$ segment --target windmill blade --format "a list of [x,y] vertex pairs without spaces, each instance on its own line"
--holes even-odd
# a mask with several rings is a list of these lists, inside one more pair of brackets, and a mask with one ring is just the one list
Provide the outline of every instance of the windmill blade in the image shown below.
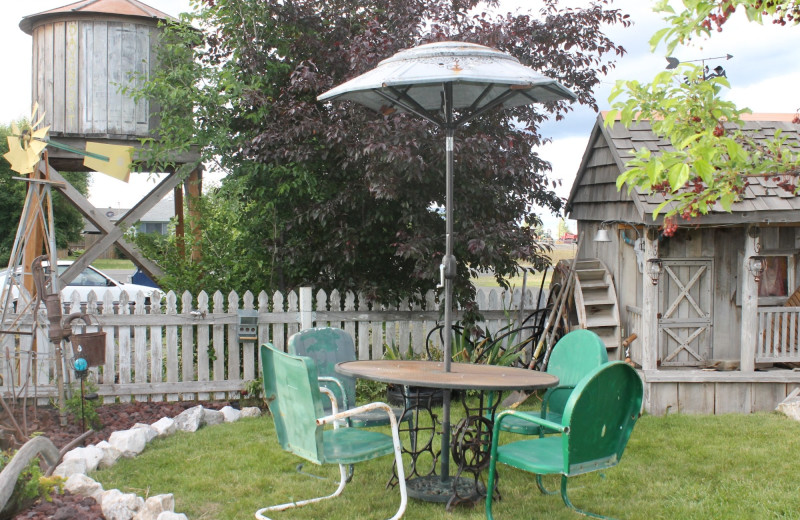
[[12,122],[12,135],[8,136],[9,152],[3,155],[11,164],[11,169],[22,174],[28,174],[33,172],[43,150],[49,145],[70,152],[84,156],[84,166],[91,169],[125,182],[129,181],[134,147],[128,146],[114,145],[87,141],[85,150],[79,150],[65,144],[47,139],[47,134],[50,127],[35,128],[42,123],[44,116],[44,111],[37,117],[39,106],[36,102],[32,110],[30,121],[34,123],[23,132]]
[[[86,142],[86,152],[93,155],[87,155],[84,160],[84,165],[89,168],[117,179],[125,182],[129,181],[132,159],[133,147],[92,142]],[[96,156],[103,156],[108,159],[100,159]]]
[[29,164],[28,156],[25,150],[23,150],[18,138],[11,136],[7,136],[9,151],[3,156],[10,164],[11,169],[21,174],[27,174],[33,171],[33,165]]
[[23,149],[23,142],[18,136],[7,136],[9,151],[3,157],[11,164],[11,169],[21,174],[29,174],[33,172],[36,165],[40,159],[39,155],[44,146],[38,146],[39,141],[32,141],[28,147]]
[[43,110],[41,113],[38,120],[36,119],[36,115],[38,111],[39,105],[36,101],[32,109],[30,120],[32,129],[41,124],[44,119],[45,113]]
[[22,174],[29,174],[33,172],[36,165],[40,161],[40,156],[47,144],[44,140],[50,127],[48,126],[36,129],[41,123],[44,117],[43,111],[37,120],[38,102],[33,107],[30,120],[32,122],[31,127],[22,133],[16,124],[12,122],[12,135],[7,136],[9,152],[3,155],[11,165],[11,169]]

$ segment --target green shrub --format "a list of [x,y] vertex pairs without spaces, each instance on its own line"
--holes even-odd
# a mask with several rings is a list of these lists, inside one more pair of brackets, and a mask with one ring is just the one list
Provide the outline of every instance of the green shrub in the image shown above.
[[[52,501],[52,494],[63,484],[63,478],[55,476],[51,477],[44,477],[39,466],[38,458],[34,458],[26,468],[20,474],[8,502],[0,512],[0,520],[12,519],[16,513],[32,505],[37,499],[42,498],[48,501]],[[0,472],[10,462],[16,452],[5,451],[0,453]]]
[[261,376],[257,378],[246,382],[244,388],[241,392],[240,405],[241,407],[250,406],[256,406],[263,410],[267,409],[267,404],[264,398],[263,380]]
[[[82,422],[93,429],[98,430],[103,427],[96,409],[99,404],[99,400],[86,400],[82,403],[81,393],[79,384],[76,388],[70,383],[69,392],[70,397],[65,402],[65,411],[73,417],[78,422]],[[94,382],[90,381],[85,381],[84,386],[84,395],[96,392],[98,388]]]
[[356,394],[358,402],[357,404],[362,404],[379,401],[386,401],[386,392],[387,384],[385,383],[363,379],[356,379]]

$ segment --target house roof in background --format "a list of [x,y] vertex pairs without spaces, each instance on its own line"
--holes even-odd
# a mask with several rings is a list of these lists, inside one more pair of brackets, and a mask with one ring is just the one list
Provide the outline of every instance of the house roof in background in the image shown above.
[[[626,163],[634,157],[635,150],[646,148],[655,153],[674,150],[670,143],[654,134],[649,121],[645,120],[631,124],[629,128],[619,123],[606,127],[604,123],[604,114],[599,114],[566,206],[568,212],[573,213],[572,218],[585,218],[590,213],[574,214],[580,204],[590,204],[586,193],[581,193],[590,184],[615,182],[616,178],[625,168]],[[741,200],[733,204],[731,212],[727,212],[717,203],[708,214],[691,220],[693,224],[741,223],[748,222],[800,222],[800,197],[779,187],[774,177],[752,176]],[[778,130],[795,152],[800,153],[800,125],[791,123],[796,114],[747,114],[743,119],[743,130],[758,142],[774,137]],[[636,220],[643,223],[653,223],[652,215],[658,206],[666,200],[663,195],[646,193],[635,187],[628,196],[627,188],[622,187],[621,198],[613,197],[618,204],[626,200],[633,203]],[[614,163],[613,172],[607,170],[605,175],[597,175],[591,170],[596,169],[598,162],[607,167]],[[598,161],[598,155],[607,149],[607,161]],[[597,204],[606,203],[608,197],[594,199]],[[605,218],[624,218],[605,215]],[[631,219],[632,215],[626,215],[625,219]]]
[[[175,216],[174,203],[174,199],[170,198],[166,198],[161,200],[140,219],[139,223],[167,223]],[[109,208],[97,208],[97,211],[106,216],[110,221],[115,222],[119,221],[131,208]],[[84,233],[99,233],[98,229],[92,224],[85,220]]]

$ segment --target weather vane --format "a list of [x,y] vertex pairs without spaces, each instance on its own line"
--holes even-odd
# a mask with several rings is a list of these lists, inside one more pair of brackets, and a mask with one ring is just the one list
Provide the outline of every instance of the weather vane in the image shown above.
[[722,66],[718,66],[711,70],[709,68],[705,63],[707,61],[721,59],[730,60],[734,56],[730,54],[726,54],[725,56],[721,56],[682,61],[681,61],[674,57],[665,57],[668,63],[666,67],[667,70],[675,69],[681,63],[701,62],[703,69],[703,81],[717,77],[726,77],[726,72]]

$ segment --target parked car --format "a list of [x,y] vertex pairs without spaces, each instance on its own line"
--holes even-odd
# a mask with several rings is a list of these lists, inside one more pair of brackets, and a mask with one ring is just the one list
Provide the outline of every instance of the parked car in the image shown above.
[[[118,302],[123,292],[127,293],[129,302],[134,302],[139,292],[145,294],[145,304],[149,304],[152,299],[159,300],[162,294],[158,288],[130,283],[120,282],[92,266],[88,266],[64,288],[60,292],[62,302],[71,301],[73,293],[77,292],[81,302],[86,302],[90,292],[95,292],[98,301],[103,301],[107,293],[111,293],[114,303]],[[58,261],[58,269],[60,275],[74,262],[70,261]],[[7,269],[0,271],[0,289],[6,286]],[[17,299],[14,291],[18,291],[18,287],[12,287],[12,299]],[[50,272],[49,267],[45,262],[44,267],[46,273]],[[16,282],[21,284],[21,279]]]

